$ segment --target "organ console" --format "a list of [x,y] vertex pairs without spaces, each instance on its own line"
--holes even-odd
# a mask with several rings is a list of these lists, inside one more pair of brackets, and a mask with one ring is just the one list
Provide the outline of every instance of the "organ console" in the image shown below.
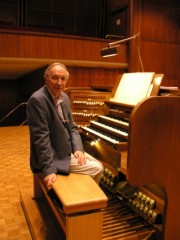
[[[164,207],[164,194],[163,196],[163,200],[155,194],[151,192],[155,188],[151,186],[150,191],[143,187],[139,189],[130,185],[126,179],[128,142],[129,136],[129,125],[132,112],[135,106],[131,104],[113,101],[111,99],[104,101],[107,107],[104,115],[100,115],[97,120],[91,120],[88,126],[81,126],[80,130],[85,148],[85,150],[103,162],[105,168],[101,182],[101,186],[109,198],[109,204],[108,208],[104,210],[104,226],[103,239],[133,239],[134,236],[138,236],[142,239],[150,239],[155,235],[157,236],[153,239],[162,239],[161,232],[162,234],[162,215]],[[152,83],[156,83],[155,86],[151,86],[151,91],[150,95],[157,95],[161,81],[162,75],[153,75]],[[115,96],[119,83],[115,86],[114,95]]]
[[[172,239],[169,235],[173,236],[173,239],[179,239],[179,230],[168,221],[169,226],[167,226],[167,214],[170,214],[168,210],[168,199],[167,192],[170,190],[162,180],[166,174],[166,167],[172,159],[164,156],[169,154],[166,147],[163,154],[162,149],[161,142],[167,141],[170,133],[166,136],[165,134],[166,130],[172,123],[169,119],[163,120],[160,114],[167,118],[168,111],[170,115],[170,103],[177,108],[178,97],[174,98],[169,101],[168,97],[157,97],[163,74],[154,74],[151,83],[151,89],[149,96],[145,97],[135,104],[131,104],[115,101],[112,97],[104,101],[104,114],[97,114],[96,118],[90,120],[88,124],[81,125],[80,130],[85,150],[98,159],[104,164],[104,173],[101,182],[101,187],[108,197],[108,207],[103,210],[104,214],[103,223],[103,234],[102,239],[125,239],[129,240],[134,239],[140,239],[167,240]],[[152,136],[154,130],[154,137],[159,136],[159,127],[163,128],[164,132],[161,137],[161,141],[158,142],[157,146],[153,145],[154,140]],[[115,95],[118,86],[120,82],[119,81],[111,93],[111,97]],[[176,113],[172,109],[175,118],[180,118],[178,109]],[[160,149],[162,155],[158,155],[158,149]],[[161,170],[161,164],[164,165],[162,173]],[[173,228],[176,234],[170,232]],[[136,129],[136,123],[138,126],[138,132]],[[162,163],[164,157],[166,162]],[[154,180],[150,175],[155,176]],[[154,161],[156,162],[153,166]]]
[[[70,98],[74,117],[79,126],[79,131],[83,141],[85,151],[101,161],[104,166],[104,172],[100,182],[100,186],[104,193],[102,194],[89,176],[86,180],[88,184],[83,181],[81,176],[71,174],[70,177],[58,176],[60,183],[56,187],[54,183],[53,194],[47,192],[41,180],[38,180],[39,184],[35,184],[36,192],[43,192],[61,226],[63,226],[66,234],[66,239],[75,239],[130,240],[180,240],[180,229],[178,225],[180,221],[180,207],[179,203],[180,197],[179,189],[180,173],[180,166],[179,162],[180,150],[179,146],[180,138],[180,110],[179,97],[170,95],[157,96],[163,75],[153,73],[146,83],[143,88],[133,87],[135,91],[139,88],[141,98],[132,92],[125,94],[125,102],[123,102],[121,96],[117,96],[117,92],[124,94],[124,91],[132,90],[130,85],[127,87],[122,85],[124,80],[128,79],[128,83],[132,84],[126,76],[121,78],[111,91],[96,91],[92,89],[81,89],[75,88],[65,89]],[[87,196],[86,186],[89,185],[98,192],[93,190],[89,196],[84,198],[83,191]],[[73,196],[70,188],[65,185],[74,181],[74,191]],[[96,233],[90,230],[84,231],[89,223]],[[86,211],[82,212],[82,197],[83,199],[83,207]],[[77,232],[76,221],[78,224],[78,234],[73,234]],[[76,212],[69,212],[72,207]],[[143,73],[140,77],[144,82]],[[119,86],[124,87],[122,92]],[[148,88],[146,90],[144,95],[144,88]],[[80,229],[83,223],[84,228]],[[130,99],[131,104],[127,104]],[[95,207],[93,211],[93,203]],[[69,211],[61,211],[64,209]]]

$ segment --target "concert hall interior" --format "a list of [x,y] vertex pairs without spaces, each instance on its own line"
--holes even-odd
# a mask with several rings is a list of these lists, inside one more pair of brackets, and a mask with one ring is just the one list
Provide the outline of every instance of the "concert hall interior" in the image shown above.
[[[60,0],[0,0],[0,165],[0,240],[139,240],[180,240],[180,195],[179,191],[180,181],[180,150],[179,146],[180,138],[180,28],[180,2],[173,0]],[[70,173],[67,177],[58,173],[56,182],[49,189],[45,184],[40,174],[33,174],[30,167],[30,137],[27,119],[27,105],[30,95],[44,85],[44,72],[49,64],[59,62],[65,65],[70,73],[64,92],[69,96],[73,119],[77,125],[85,151],[101,162],[104,170],[99,185],[88,175]]]

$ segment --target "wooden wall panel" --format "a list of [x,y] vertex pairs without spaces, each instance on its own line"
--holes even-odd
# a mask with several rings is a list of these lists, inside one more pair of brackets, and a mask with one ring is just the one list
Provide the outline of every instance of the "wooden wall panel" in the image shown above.
[[85,68],[79,67],[77,68],[73,68],[73,73],[71,70],[70,73],[70,79],[74,78],[73,79],[73,83],[72,81],[71,85],[69,84],[66,86],[73,87],[89,87],[91,84],[91,69],[89,68]]
[[102,68],[100,69],[93,69],[91,84],[93,86],[106,86],[111,88],[111,86],[114,86],[115,82],[116,82],[118,77],[123,72],[120,70],[109,71],[108,69],[104,69]]
[[145,41],[147,42],[141,42],[141,50],[142,60],[144,67],[144,71],[149,72],[147,71],[152,71],[158,73],[162,73],[165,75],[163,81],[162,85],[178,86],[178,81],[177,77],[179,72],[179,70],[177,67],[179,60],[179,46],[175,44],[169,44],[171,43],[163,44],[159,42],[149,42]]
[[[130,24],[129,29],[129,36],[132,36],[139,33],[141,34],[140,30],[140,26],[141,14],[139,13],[141,8],[141,0],[137,0],[135,1],[131,1],[131,3],[129,7],[130,9],[130,21],[129,19]],[[140,72],[144,70],[141,67],[141,65],[138,52],[137,49],[137,45],[140,49],[140,37],[139,39],[133,40],[129,42],[128,61],[128,71],[131,72]]]
[[[162,46],[160,42],[153,42],[145,41],[141,41],[141,55],[144,68],[145,73],[146,72],[151,71],[155,71],[159,73],[162,73],[160,72],[163,65],[162,60],[161,62],[162,52]],[[157,64],[154,64],[155,63]]]
[[178,42],[178,38],[179,18],[179,10],[166,5],[158,4],[154,4],[153,2],[147,1],[141,1],[141,37],[144,39],[148,39],[148,41],[153,40],[164,42],[166,41],[173,42]]
[[180,76],[179,67],[179,36],[178,38],[179,30],[179,14],[178,9],[172,7],[169,5],[160,3],[155,3],[148,1],[141,1],[142,3],[141,16],[142,14],[141,25],[141,38],[142,36],[141,46],[142,60],[144,64],[145,71],[153,70],[158,73],[164,73],[164,79],[162,85],[168,86],[175,86],[180,87],[180,83],[179,80]]
[[180,14],[179,9],[174,8],[167,6],[164,9],[163,18],[162,35],[162,40],[174,43],[179,43],[179,30],[180,18]]
[[124,72],[124,70],[113,69],[99,68],[91,68],[79,67],[73,68],[69,67],[70,78],[69,78],[68,82],[67,87],[91,87],[101,89],[108,88],[106,89],[111,89],[114,85],[117,80]]
[[114,66],[121,69],[121,62],[123,67],[123,68],[127,68],[127,63],[126,44],[122,45],[121,50],[121,54],[112,58],[102,58],[100,55],[100,49],[106,47],[109,41],[100,39],[93,39],[76,37],[72,37],[61,35],[53,34],[49,35],[31,34],[20,32],[5,32],[0,29],[0,57],[28,58],[53,59],[62,59],[71,61],[72,64],[76,65],[76,62],[80,61],[82,65],[87,65],[91,66],[93,65],[106,66],[110,68]]
[[141,27],[140,25],[141,37],[144,39],[148,39],[148,41],[154,40],[159,41],[161,40],[162,36],[162,19],[163,11],[162,6],[157,4],[157,5],[147,1],[141,1],[141,22],[140,20]]
[[[163,44],[162,49],[162,53],[161,57],[162,57],[161,61],[163,65],[162,67],[162,71],[165,75],[164,82],[163,84],[172,86],[176,86],[180,88],[180,80],[179,75],[180,71],[179,66],[180,68],[179,55],[180,57],[179,45],[175,44],[167,43],[168,44]],[[173,84],[172,82],[173,79]],[[171,79],[171,83],[170,81]]]
[[[139,28],[140,36],[140,51],[144,68],[144,71],[153,71],[157,73],[164,73],[164,79],[162,85],[169,86],[176,86],[180,88],[180,61],[179,63],[180,43],[179,35],[180,33],[179,24],[180,14],[179,9],[172,1],[168,0],[133,0],[132,11],[131,26],[132,24],[132,34]],[[143,71],[140,67],[136,46],[136,44],[131,42],[130,45],[129,70],[130,72],[137,71]]]

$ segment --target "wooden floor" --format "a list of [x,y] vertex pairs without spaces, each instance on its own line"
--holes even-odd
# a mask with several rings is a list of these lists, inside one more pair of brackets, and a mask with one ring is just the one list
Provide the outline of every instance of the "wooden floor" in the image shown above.
[[31,236],[21,204],[20,199],[20,190],[25,189],[30,192],[32,192],[32,174],[29,165],[29,135],[27,126],[23,126],[21,127],[0,127],[0,240],[32,240]]

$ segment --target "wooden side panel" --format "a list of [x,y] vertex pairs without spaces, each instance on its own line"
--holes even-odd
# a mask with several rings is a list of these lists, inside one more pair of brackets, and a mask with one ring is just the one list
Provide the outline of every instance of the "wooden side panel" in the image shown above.
[[179,203],[180,195],[179,189],[180,175],[180,166],[179,162],[180,150],[179,146],[180,138],[180,97],[151,97],[135,106],[131,115],[129,133],[128,157],[127,170],[127,177],[130,183],[137,186],[141,186],[148,185],[153,183],[161,185],[164,189],[167,195],[167,209],[165,215],[164,230],[165,240],[173,239],[176,240],[180,239],[180,231],[178,224],[180,221],[180,207]]
[[102,238],[102,229],[103,217],[103,213],[101,212],[93,212],[95,213],[91,213],[77,216],[67,216],[66,225],[66,239],[69,240],[93,240],[91,239],[101,240]]

